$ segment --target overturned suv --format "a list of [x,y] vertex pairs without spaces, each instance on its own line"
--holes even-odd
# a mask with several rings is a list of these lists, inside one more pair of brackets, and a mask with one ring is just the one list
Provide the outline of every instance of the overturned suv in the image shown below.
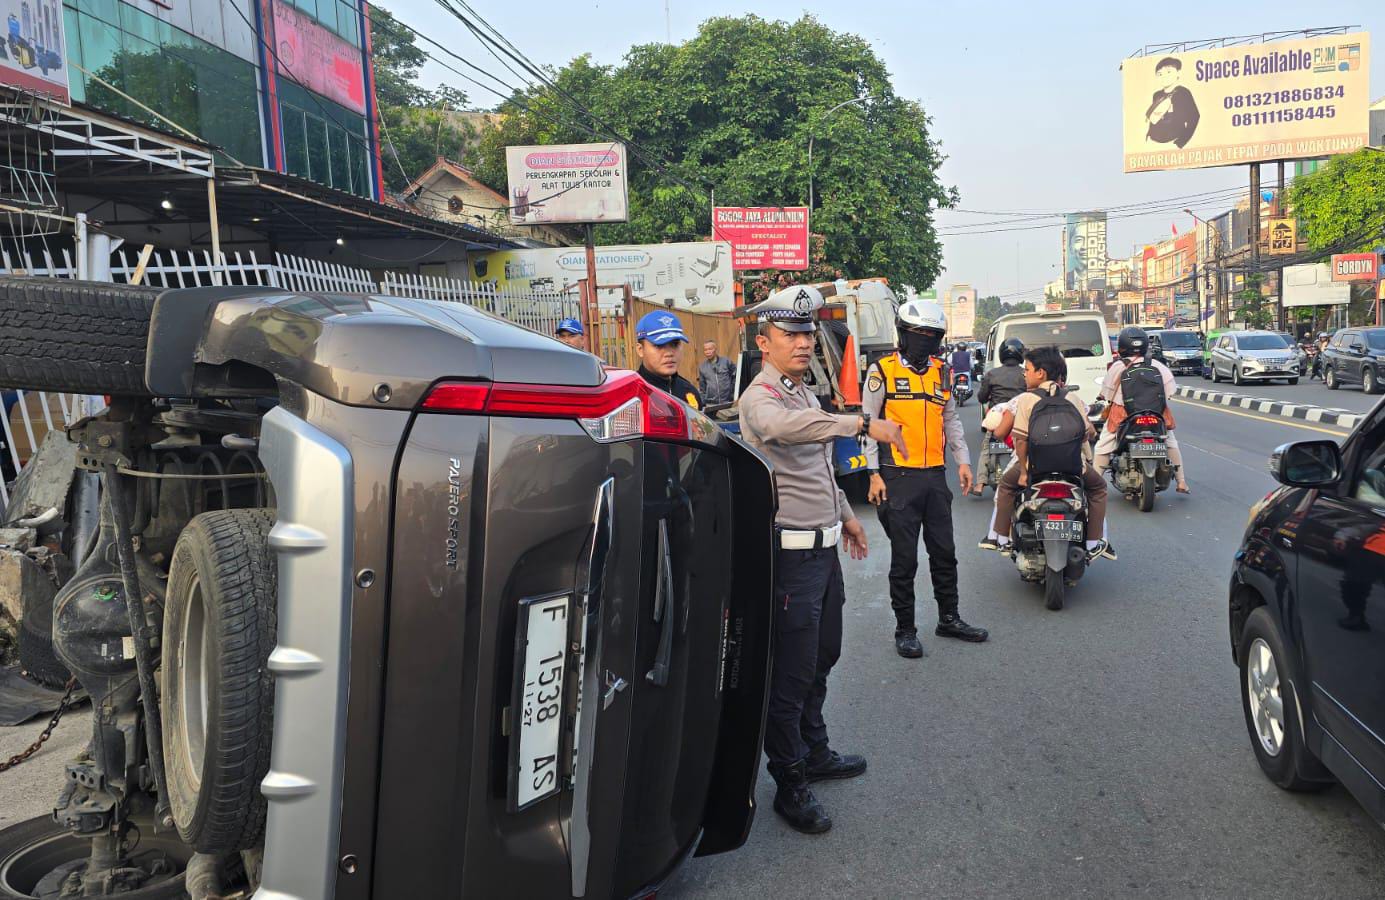
[[0,831],[0,897],[211,898],[640,897],[657,888],[684,857],[738,848],[750,828],[767,690],[771,626],[773,478],[761,458],[698,414],[629,373],[467,307],[360,295],[294,294],[254,287],[150,291],[112,285],[0,278],[0,320],[8,323],[0,386],[108,396],[108,408],[68,429],[78,446],[74,490],[97,491],[99,514],[63,524],[76,569],[52,602],[56,655],[93,698],[91,743],[54,786],[54,815]]

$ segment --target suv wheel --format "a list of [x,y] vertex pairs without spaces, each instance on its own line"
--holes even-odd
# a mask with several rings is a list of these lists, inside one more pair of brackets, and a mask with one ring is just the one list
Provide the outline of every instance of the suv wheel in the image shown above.
[[1340,386],[1334,369],[1329,367],[1324,370],[1324,379],[1327,389],[1332,390],[1337,390]]
[[1243,630],[1238,653],[1243,710],[1253,750],[1264,774],[1277,785],[1287,790],[1300,791],[1319,789],[1324,785],[1301,776],[1311,755],[1304,745],[1294,681],[1289,659],[1272,618],[1264,606],[1251,611]]
[[1366,366],[1363,370],[1363,389],[1366,394],[1375,394],[1380,393],[1381,389],[1378,375],[1374,369]]

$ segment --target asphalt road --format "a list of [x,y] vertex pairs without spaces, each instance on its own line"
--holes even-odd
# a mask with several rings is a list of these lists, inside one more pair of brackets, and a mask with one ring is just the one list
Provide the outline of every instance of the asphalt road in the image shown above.
[[[928,658],[904,661],[894,653],[886,581],[889,550],[871,509],[861,508],[873,551],[865,562],[846,561],[848,604],[843,658],[832,677],[827,714],[836,747],[869,755],[870,770],[860,779],[819,786],[836,826],[826,836],[804,837],[783,826],[771,809],[773,783],[761,776],[758,816],[747,846],[737,853],[689,861],[662,896],[677,898],[1134,897],[1379,898],[1385,881],[1385,834],[1340,787],[1313,796],[1284,793],[1262,777],[1249,747],[1227,635],[1225,585],[1250,504],[1271,489],[1265,457],[1277,443],[1342,431],[1176,400],[1175,410],[1194,495],[1161,494],[1149,515],[1116,497],[1111,506],[1111,533],[1121,560],[1095,564],[1058,614],[1044,610],[1038,587],[1021,583],[1010,561],[974,548],[989,515],[990,499],[955,502],[964,617],[993,631],[989,644],[967,645],[923,634]],[[87,738],[86,708],[62,723],[52,743],[23,767],[0,776],[0,826],[48,812],[65,763]],[[34,739],[42,722],[0,731],[0,759]],[[926,574],[920,572],[921,622],[932,612]]]
[[1350,386],[1344,385],[1335,391],[1329,391],[1321,380],[1311,381],[1305,378],[1296,385],[1288,385],[1281,382],[1268,383],[1253,382],[1237,387],[1225,381],[1214,386],[1209,379],[1185,375],[1178,378],[1179,384],[1185,386],[1234,393],[1247,396],[1343,410],[1354,413],[1364,413],[1370,411],[1380,400],[1381,396],[1365,394],[1359,385]]
[[[866,562],[846,562],[848,601],[843,659],[832,676],[826,716],[837,748],[867,754],[871,769],[859,779],[819,786],[836,826],[823,837],[802,836],[785,827],[771,809],[772,782],[762,775],[757,820],[747,846],[736,854],[692,860],[666,895],[673,898],[1134,897],[1380,898],[1385,882],[1385,834],[1340,787],[1315,795],[1291,795],[1268,783],[1256,766],[1243,720],[1227,631],[1226,582],[1251,504],[1273,487],[1264,460],[1277,443],[1342,432],[1176,400],[1175,411],[1194,494],[1163,493],[1149,515],[1115,497],[1110,531],[1121,560],[1097,562],[1058,613],[1045,611],[1038,587],[1021,583],[1010,561],[974,547],[989,513],[990,499],[955,502],[964,618],[992,629],[991,642],[977,647],[925,635],[926,659],[905,661],[894,654],[886,581],[888,547],[871,510],[862,509],[872,548]],[[920,572],[921,611],[932,612],[927,575]]]

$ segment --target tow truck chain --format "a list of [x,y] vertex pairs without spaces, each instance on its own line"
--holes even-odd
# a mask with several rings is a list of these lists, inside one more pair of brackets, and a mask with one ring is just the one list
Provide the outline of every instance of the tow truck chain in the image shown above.
[[0,773],[5,772],[30,758],[41,749],[42,745],[49,739],[62,717],[69,707],[78,683],[76,677],[71,677],[66,685],[66,692],[62,698],[58,707],[47,725],[34,742],[21,752],[12,756],[6,761],[0,764]]

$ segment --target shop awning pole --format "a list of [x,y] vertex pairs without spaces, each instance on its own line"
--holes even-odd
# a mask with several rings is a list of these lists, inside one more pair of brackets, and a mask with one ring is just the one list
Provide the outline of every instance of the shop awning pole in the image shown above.
[[223,283],[221,270],[222,262],[215,178],[207,178],[207,185],[209,222],[213,261],[212,270],[212,284],[219,286]]

